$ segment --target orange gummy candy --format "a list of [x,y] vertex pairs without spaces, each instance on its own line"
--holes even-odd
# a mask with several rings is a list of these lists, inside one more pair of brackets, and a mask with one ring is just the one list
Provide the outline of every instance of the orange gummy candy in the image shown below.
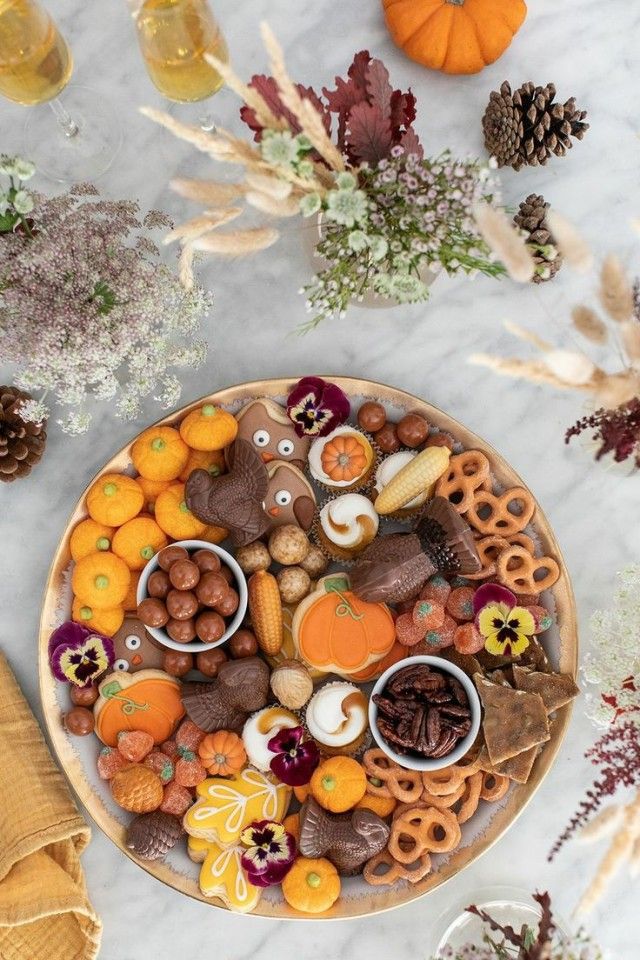
[[436,629],[441,626],[444,621],[445,610],[442,604],[432,600],[421,599],[416,602],[413,609],[412,617],[415,624],[423,628],[425,632],[432,629]]
[[159,809],[164,812],[181,818],[193,802],[193,797],[190,791],[186,788],[173,781],[165,786],[163,799]]
[[121,770],[128,762],[118,749],[104,746],[98,755],[97,764],[97,769],[100,777],[105,780],[111,780],[119,770]]
[[422,641],[420,653],[424,653],[429,654],[433,652],[453,645],[454,639],[454,635],[457,629],[457,623],[446,613],[442,625],[438,628],[427,631]]
[[175,735],[175,742],[177,747],[196,753],[200,744],[206,735],[205,731],[201,730],[197,725],[187,718],[180,725]]
[[125,730],[118,734],[117,743],[117,749],[126,760],[136,763],[140,762],[150,753],[154,746],[154,739],[152,735],[146,731],[130,730]]
[[466,622],[474,619],[473,601],[475,590],[473,587],[464,586],[453,589],[449,595],[446,604],[446,610],[457,622]]
[[419,599],[431,600],[439,603],[445,605],[450,592],[451,592],[451,586],[447,580],[441,575],[437,574],[430,578],[425,585],[419,595]]
[[484,639],[473,622],[469,622],[457,627],[454,636],[454,644],[455,648],[459,653],[470,655],[478,653],[484,646]]
[[404,646],[411,647],[420,642],[424,638],[426,628],[415,621],[411,613],[403,613],[397,618],[395,626],[397,641]]
[[175,764],[175,782],[181,786],[191,788],[196,786],[208,777],[207,771],[197,755],[191,751],[180,749],[180,755]]
[[146,756],[143,763],[157,774],[164,786],[174,779],[174,763],[170,756],[160,750],[154,750]]

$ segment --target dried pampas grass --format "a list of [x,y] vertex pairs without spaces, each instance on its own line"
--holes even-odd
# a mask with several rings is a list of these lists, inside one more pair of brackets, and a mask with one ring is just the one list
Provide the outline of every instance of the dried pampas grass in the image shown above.
[[582,305],[574,307],[571,314],[573,326],[584,338],[596,344],[604,344],[608,338],[608,332],[606,326],[594,311],[589,307]]
[[629,319],[633,316],[634,304],[633,288],[628,282],[624,271],[618,259],[614,255],[610,255],[605,258],[601,269],[599,295],[600,303],[610,318],[617,322],[621,322]]
[[546,212],[546,219],[548,227],[557,247],[567,263],[579,272],[587,272],[593,267],[593,256],[589,247],[579,232],[571,223],[552,208]]
[[193,249],[226,256],[242,256],[265,249],[274,244],[279,239],[279,233],[276,229],[264,228],[253,228],[255,229],[240,230],[228,233],[214,232],[203,235],[192,242]]
[[502,262],[511,278],[518,282],[525,283],[529,282],[534,275],[535,267],[534,261],[523,237],[513,226],[505,214],[486,203],[474,205],[473,212],[474,218],[483,237],[492,250]]

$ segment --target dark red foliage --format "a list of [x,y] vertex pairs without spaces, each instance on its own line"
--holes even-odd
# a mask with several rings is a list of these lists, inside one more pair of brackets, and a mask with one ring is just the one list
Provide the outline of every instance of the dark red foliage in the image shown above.
[[622,462],[634,456],[636,466],[640,467],[640,398],[635,397],[624,405],[613,410],[600,409],[594,413],[579,420],[565,433],[565,442],[569,443],[572,438],[588,430],[592,431],[592,437],[599,445],[595,456],[596,460],[613,451],[615,461]]
[[640,729],[632,723],[618,723],[612,725],[584,755],[596,766],[600,768],[600,775],[595,781],[567,826],[554,844],[548,856],[548,861],[552,860],[567,840],[579,829],[585,825],[600,808],[604,799],[613,795],[618,789],[631,787],[640,784]]
[[[327,132],[331,135],[331,113],[337,116],[336,144],[350,164],[357,165],[367,162],[371,167],[390,155],[391,147],[401,145],[407,153],[424,154],[412,125],[416,117],[415,98],[411,91],[403,92],[392,88],[387,70],[382,61],[375,59],[365,50],[356,54],[345,79],[336,76],[334,90],[323,88],[324,101],[310,88],[298,85],[299,94],[310,101],[321,116]],[[300,127],[295,117],[281,101],[276,81],[270,77],[256,74],[249,84],[259,91],[274,114],[285,119],[294,133],[300,133]],[[245,105],[240,112],[241,118],[254,131],[256,141],[261,140],[263,129],[253,109]]]
[[549,956],[549,950],[556,928],[552,913],[550,896],[548,892],[532,894],[532,898],[540,905],[541,915],[535,940],[533,943],[527,943],[526,936],[529,931],[526,927],[517,931],[510,925],[502,925],[493,919],[490,914],[474,905],[470,905],[466,910],[478,916],[489,926],[492,931],[501,933],[505,941],[518,948],[518,960],[541,960]]

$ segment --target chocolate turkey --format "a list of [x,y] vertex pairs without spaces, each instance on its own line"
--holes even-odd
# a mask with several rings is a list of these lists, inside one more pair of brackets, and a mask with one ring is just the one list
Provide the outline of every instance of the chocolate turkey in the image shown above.
[[249,714],[262,709],[267,703],[269,692],[269,668],[263,660],[257,657],[248,657],[223,663],[218,672],[217,678],[209,683],[183,683],[181,689],[182,702],[189,718],[204,731],[209,732],[225,729],[240,733]]
[[237,437],[251,443],[266,464],[276,460],[284,461],[302,469],[306,462],[310,444],[309,438],[296,435],[294,426],[285,409],[270,399],[263,398],[252,401],[243,408],[236,417],[239,428]]
[[346,814],[337,815],[328,813],[310,796],[300,809],[300,826],[299,849],[303,856],[310,858],[327,857],[336,867],[340,874],[347,876],[357,874],[366,862],[386,847],[390,833],[390,827],[376,814],[367,808],[358,808]]
[[281,525],[290,524],[299,526],[306,532],[311,528],[316,510],[316,498],[313,488],[299,469],[292,464],[277,460],[269,464],[268,469],[269,482],[264,504],[264,509],[269,519],[269,530]]
[[140,620],[135,617],[125,617],[121,628],[112,636],[116,656],[111,670],[132,673],[144,669],[163,669],[164,655],[164,648],[159,644],[148,634]]

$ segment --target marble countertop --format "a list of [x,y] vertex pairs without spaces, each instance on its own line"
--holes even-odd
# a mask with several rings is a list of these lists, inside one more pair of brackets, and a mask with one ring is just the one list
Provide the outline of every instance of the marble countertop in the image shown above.
[[[363,376],[403,387],[444,409],[499,448],[534,491],[556,531],[574,583],[580,615],[583,650],[589,643],[588,617],[594,608],[608,605],[616,570],[640,555],[640,533],[636,522],[638,482],[594,466],[580,445],[563,446],[563,432],[582,412],[579,399],[500,379],[464,362],[469,353],[508,350],[511,343],[500,322],[510,318],[571,345],[568,315],[585,282],[564,270],[552,284],[522,289],[507,282],[438,280],[429,305],[372,311],[359,309],[303,338],[294,329],[307,318],[298,291],[310,269],[295,221],[273,249],[252,259],[208,264],[201,277],[215,293],[215,306],[207,325],[210,353],[206,367],[187,377],[184,402],[223,386],[250,379],[318,372]],[[418,98],[418,129],[428,152],[449,146],[462,153],[483,153],[480,119],[489,95],[503,80],[555,82],[561,100],[573,95],[588,111],[592,129],[565,159],[555,159],[545,168],[503,173],[505,201],[514,206],[531,191],[540,192],[577,223],[599,254],[612,248],[630,265],[636,240],[629,221],[639,213],[637,100],[639,5],[612,0],[605,7],[595,0],[534,0],[522,32],[501,60],[475,77],[453,78],[423,70],[395,49],[386,33],[377,0],[317,1],[313,6],[284,0],[218,1],[215,7],[241,75],[264,67],[257,23],[266,15],[284,46],[292,76],[319,86],[345,70],[354,51],[365,47],[385,60],[395,86],[411,86]],[[595,735],[579,703],[556,765],[534,801],[492,851],[443,888],[405,908],[364,920],[328,924],[278,922],[234,916],[182,898],[150,877],[125,858],[97,828],[84,860],[90,893],[105,922],[103,960],[188,957],[216,952],[227,960],[272,960],[280,955],[301,955],[307,960],[421,959],[427,956],[431,929],[444,909],[471,899],[487,883],[551,890],[560,910],[569,916],[601,850],[571,842],[552,865],[545,862],[548,847],[576,807],[591,774],[583,753]],[[104,414],[88,437],[72,440],[51,429],[47,455],[31,479],[0,489],[0,640],[36,713],[40,716],[35,653],[39,607],[50,559],[77,496],[106,459],[157,414],[150,403],[137,424],[122,424]],[[141,63],[124,0],[103,4],[50,0],[48,4],[72,45],[76,79],[96,89],[116,107],[124,130],[124,147],[100,185],[109,196],[132,197],[180,216],[180,203],[166,187],[176,173],[205,173],[209,164],[137,113],[139,104],[162,104]],[[622,873],[592,917],[592,926],[617,960],[637,958],[637,898]],[[1,150],[19,151],[25,109],[0,103]],[[223,91],[213,103],[221,123],[238,126],[234,95]],[[41,179],[41,189],[57,189]]]

